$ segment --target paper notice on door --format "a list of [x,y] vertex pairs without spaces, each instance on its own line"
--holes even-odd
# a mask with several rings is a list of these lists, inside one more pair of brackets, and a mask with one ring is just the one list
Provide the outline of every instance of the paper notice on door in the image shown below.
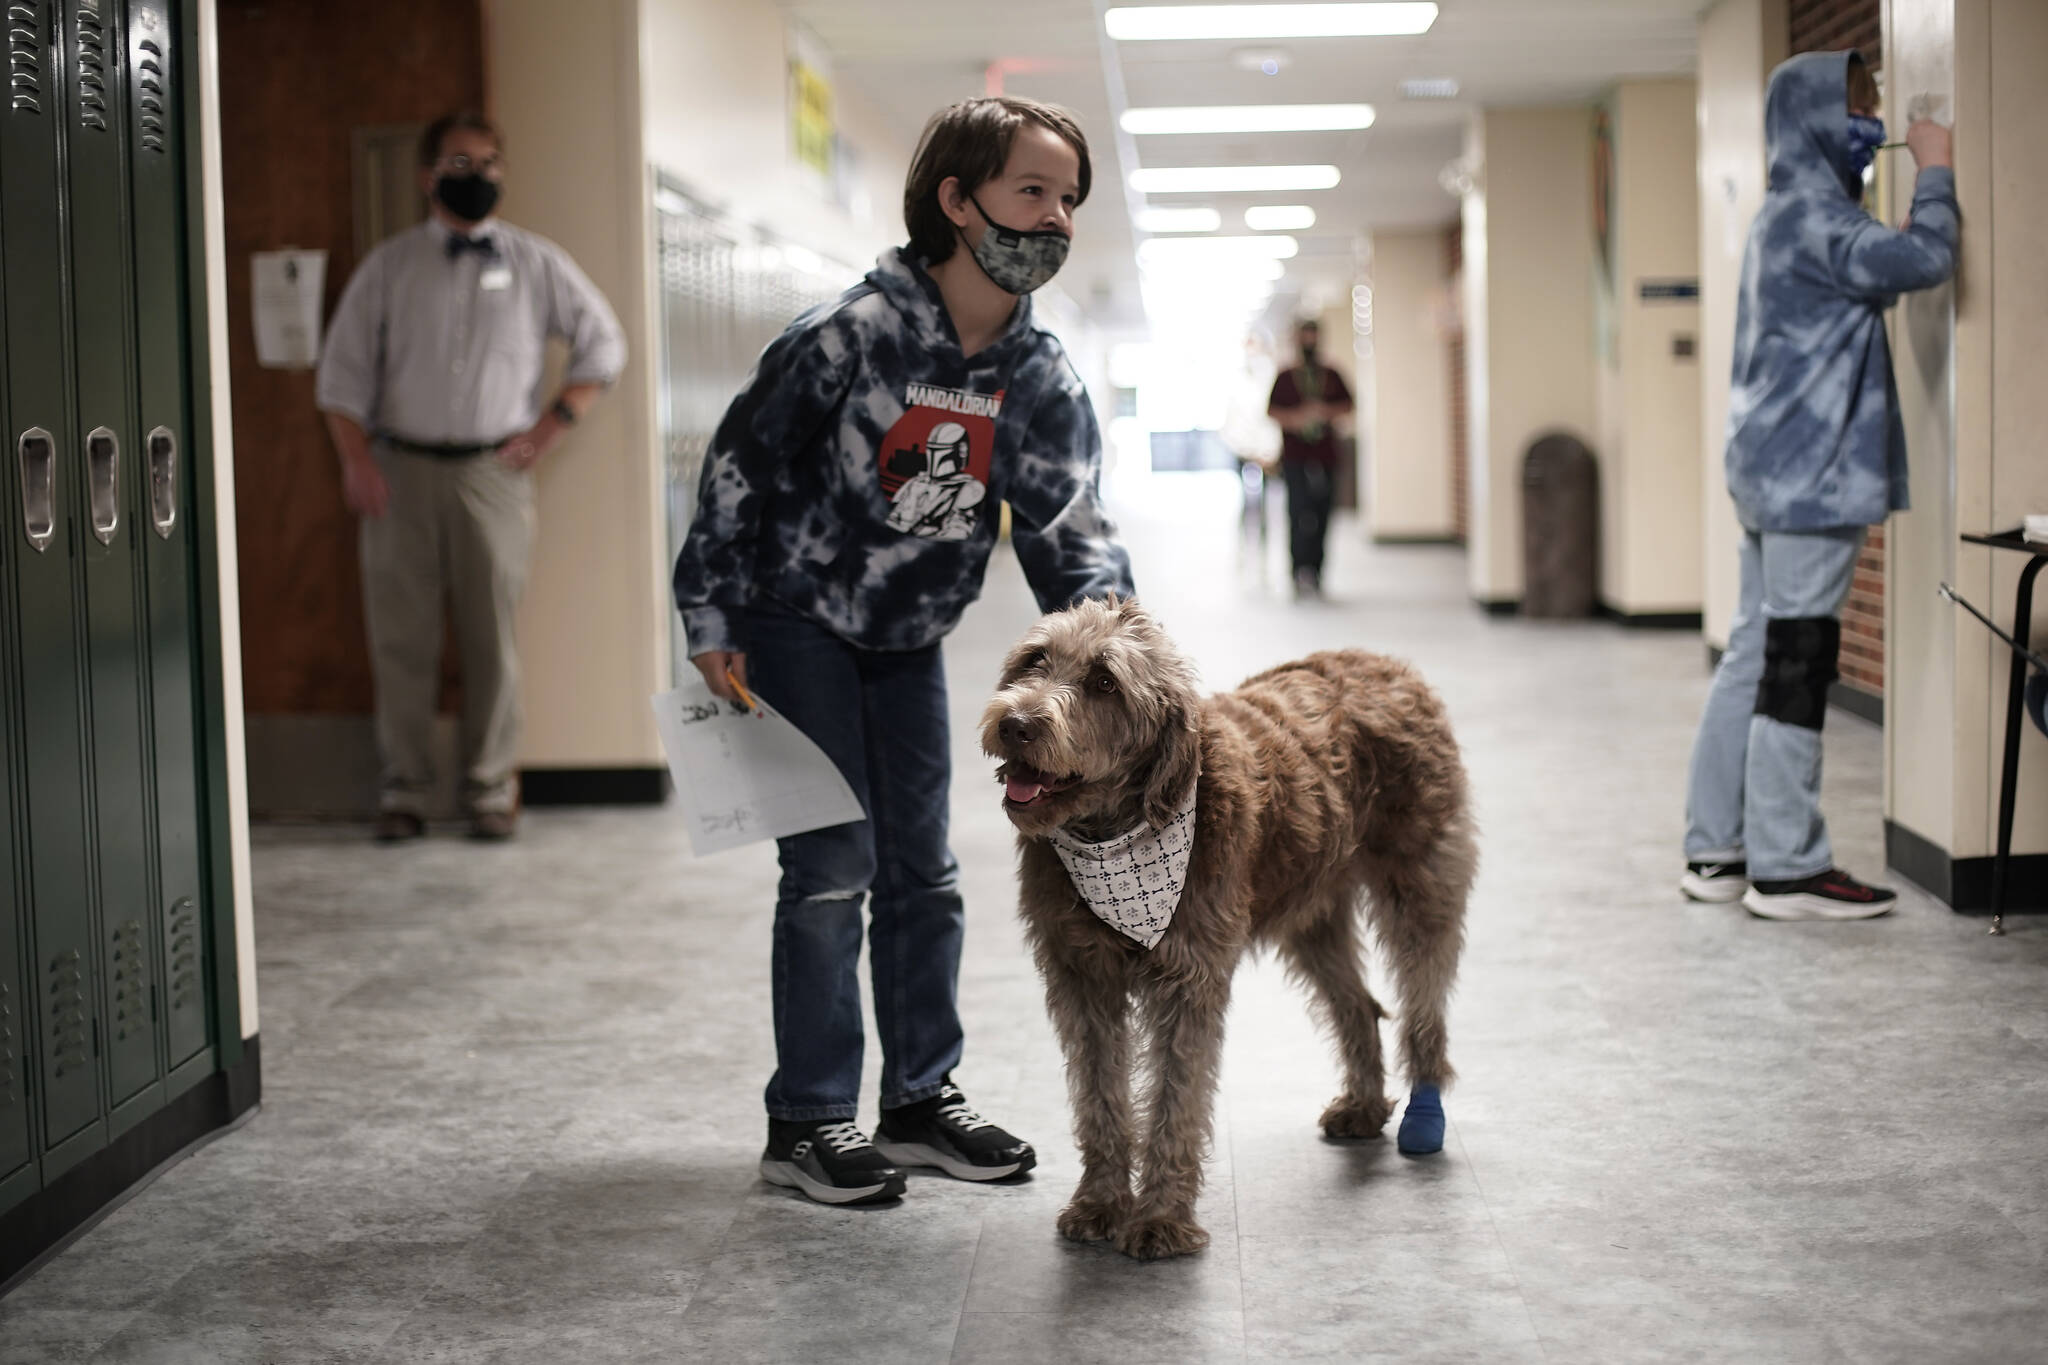
[[317,364],[321,337],[321,314],[327,253],[323,250],[286,250],[251,253],[254,329],[259,365],[267,368],[306,369]]
[[865,819],[860,803],[832,761],[790,721],[756,699],[757,710],[717,698],[700,682],[652,697],[657,725],[685,817],[693,850],[698,857],[747,844]]

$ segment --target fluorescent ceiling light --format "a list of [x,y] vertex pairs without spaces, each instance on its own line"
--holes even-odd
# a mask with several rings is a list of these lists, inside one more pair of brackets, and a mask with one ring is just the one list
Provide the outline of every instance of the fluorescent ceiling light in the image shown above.
[[1120,41],[1284,38],[1417,35],[1428,31],[1438,15],[1436,3],[1326,3],[1322,4],[1255,4],[1125,7],[1109,9],[1103,18],[1108,36]]
[[1210,208],[1148,208],[1139,211],[1136,226],[1142,231],[1149,233],[1213,232],[1220,228],[1222,220],[1220,212]]
[[1266,192],[1331,189],[1342,179],[1336,165],[1257,165],[1206,167],[1145,168],[1130,173],[1131,186],[1142,193],[1193,193]]
[[1316,221],[1315,209],[1306,205],[1267,205],[1247,208],[1244,213],[1245,226],[1255,231],[1291,231],[1311,228]]
[[1291,258],[1298,253],[1298,243],[1293,237],[1282,235],[1254,236],[1180,237],[1150,239],[1140,244],[1138,254],[1139,263],[1173,263],[1184,260],[1207,262],[1240,259],[1282,260]]
[[1192,134],[1351,130],[1369,129],[1375,119],[1371,104],[1301,104],[1139,108],[1126,110],[1119,121],[1124,131],[1134,134]]
[[1403,98],[1412,100],[1433,99],[1451,99],[1458,96],[1460,88],[1459,82],[1452,77],[1410,79],[1400,82],[1399,89]]

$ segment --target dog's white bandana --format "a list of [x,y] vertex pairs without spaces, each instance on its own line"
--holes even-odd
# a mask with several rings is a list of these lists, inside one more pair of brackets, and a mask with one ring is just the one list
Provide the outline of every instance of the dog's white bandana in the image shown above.
[[1145,825],[1102,843],[1084,843],[1057,829],[1048,837],[1078,891],[1097,917],[1148,950],[1164,935],[1181,898],[1190,862],[1194,829],[1196,783],[1191,785],[1183,804],[1165,827],[1158,829]]

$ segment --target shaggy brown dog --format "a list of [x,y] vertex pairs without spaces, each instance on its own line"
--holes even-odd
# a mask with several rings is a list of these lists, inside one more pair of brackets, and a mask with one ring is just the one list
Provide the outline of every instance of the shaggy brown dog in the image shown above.
[[[1358,907],[1363,899],[1399,990],[1402,1062],[1411,1084],[1449,1083],[1445,1009],[1462,946],[1465,902],[1477,862],[1464,770],[1441,702],[1404,662],[1356,651],[1322,652],[1255,676],[1234,692],[1199,698],[1190,668],[1137,602],[1084,603],[1044,618],[1012,651],[983,722],[983,743],[1007,787],[1004,808],[1021,834],[1021,911],[1065,1054],[1083,1175],[1057,1226],[1069,1239],[1111,1239],[1120,1250],[1144,1260],[1199,1251],[1209,1239],[1195,1218],[1233,971],[1247,949],[1271,945],[1312,992],[1341,1052],[1345,1089],[1320,1118],[1330,1137],[1376,1137],[1390,1117],[1377,1022],[1383,1013],[1364,983]],[[1103,842],[1146,823],[1161,829],[1179,810],[1196,783],[1193,849],[1182,894],[1164,935],[1149,950],[1096,917],[1046,837],[1058,828],[1085,842]],[[1132,1072],[1141,1045],[1150,1065],[1143,1105],[1133,1105]]]

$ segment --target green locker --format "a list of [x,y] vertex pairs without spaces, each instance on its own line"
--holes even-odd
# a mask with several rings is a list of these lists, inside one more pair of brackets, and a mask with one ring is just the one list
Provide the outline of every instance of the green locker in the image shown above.
[[[166,1071],[171,1074],[206,1050],[208,1005],[199,813],[201,797],[197,770],[190,483],[184,464],[189,445],[188,374],[184,361],[185,172],[180,138],[181,64],[166,0],[136,0],[128,9],[129,132],[134,231],[134,291],[139,417],[134,498],[136,536],[143,556],[155,786],[155,819],[162,964],[156,988],[166,1045]],[[186,1075],[196,1080],[210,1067],[193,1067]]]
[[149,741],[145,712],[148,668],[138,590],[142,571],[133,506],[142,456],[135,418],[133,240],[129,209],[127,65],[123,37],[112,0],[72,0],[64,12],[64,51],[73,77],[66,101],[70,271],[79,458],[75,470],[83,521],[78,536],[85,606],[100,951],[102,956],[101,1044],[115,1132],[162,1100],[147,1093],[161,1078],[154,999],[160,918],[155,895]]
[[10,552],[6,561],[18,709],[11,718],[17,818],[24,854],[18,880],[26,893],[30,1032],[37,1060],[29,1075],[35,1093],[42,1178],[46,1182],[105,1144],[98,1041],[101,994],[91,880],[93,856],[79,583],[83,432],[73,419],[66,210],[60,146],[67,88],[54,4],[31,0],[9,5],[9,101],[0,130],[0,297],[4,300],[9,476],[0,480]]

